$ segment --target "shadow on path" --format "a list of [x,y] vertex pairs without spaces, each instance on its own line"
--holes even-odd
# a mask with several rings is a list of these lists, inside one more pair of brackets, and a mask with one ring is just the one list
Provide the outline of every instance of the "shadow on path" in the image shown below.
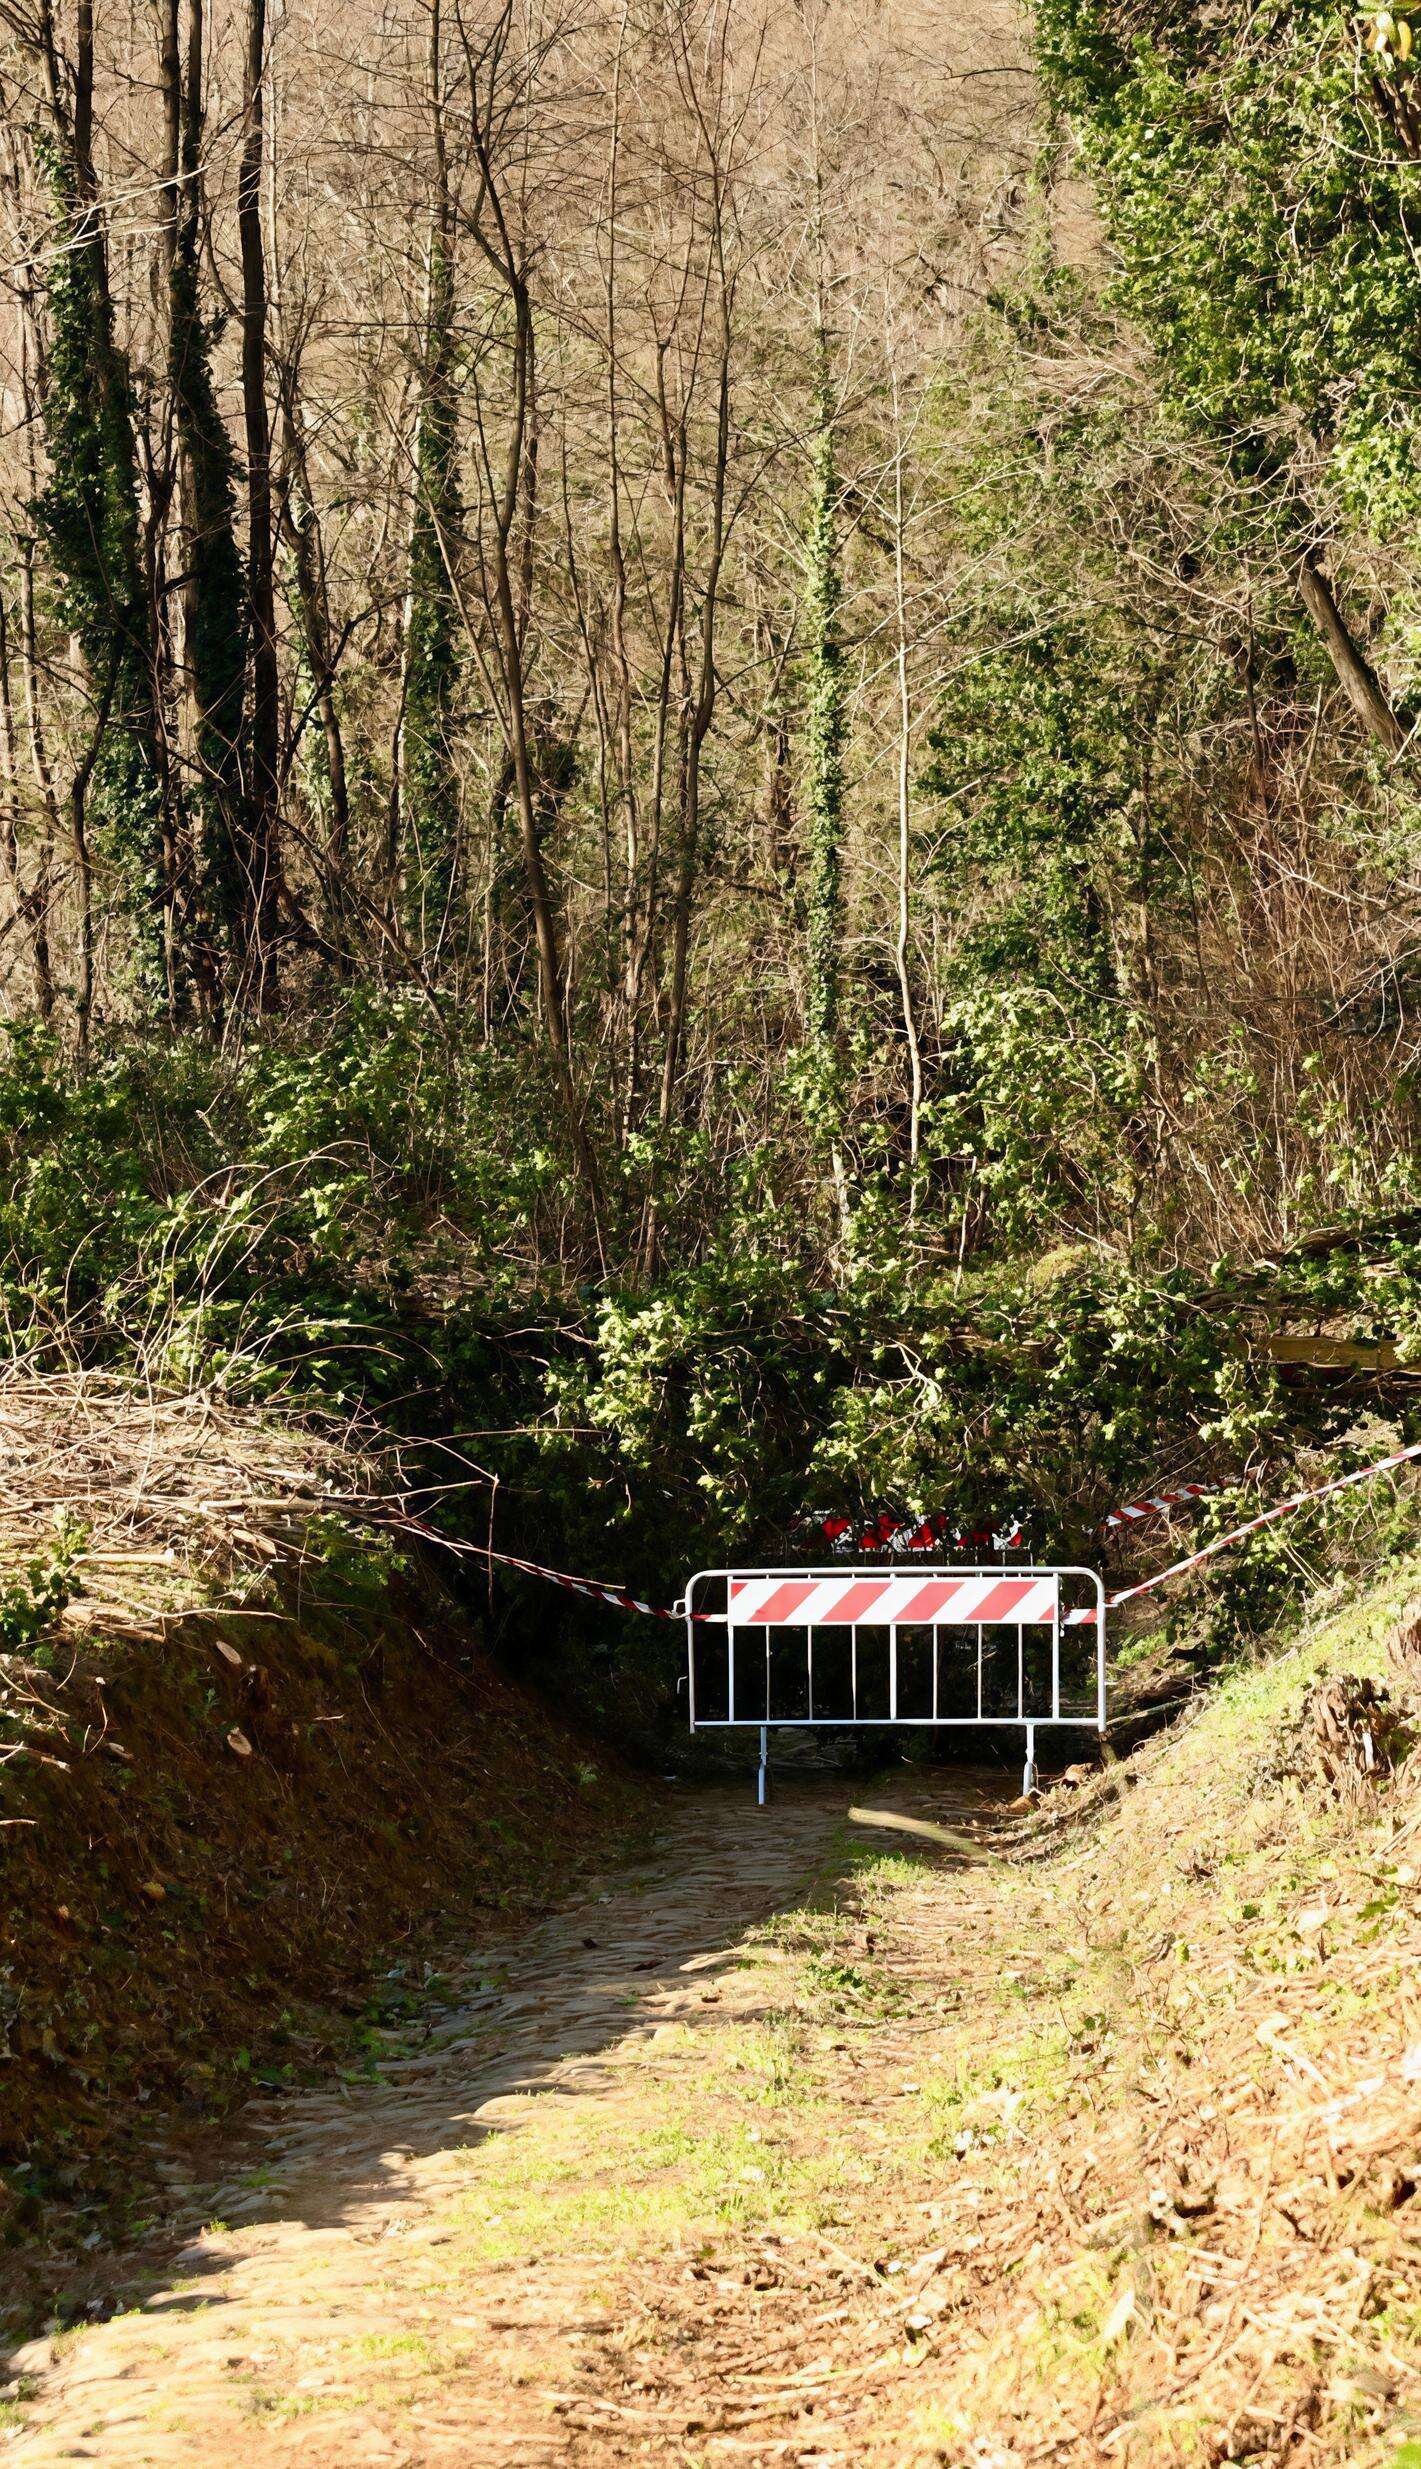
[[[18,2469],[85,2459],[112,2469],[216,2469],[297,2458],[309,2465],[541,2462],[563,2458],[561,2432],[518,2394],[527,2377],[516,2350],[545,2327],[565,2335],[584,2300],[565,2268],[578,2259],[527,2257],[518,2312],[507,2314],[507,2268],[471,2269],[456,2318],[480,2349],[514,2344],[492,2384],[473,2373],[440,2411],[352,2412],[318,2357],[416,2345],[418,2333],[380,2330],[403,2321],[430,2247],[450,2242],[450,2213],[467,2196],[469,2152],[515,2124],[528,2139],[530,2183],[537,2177],[537,2138],[529,2133],[545,2099],[598,2102],[636,2067],[645,2081],[649,2043],[716,2017],[716,1980],[757,1924],[797,1904],[838,1847],[854,1803],[854,1835],[900,1853],[920,1847],[891,1824],[896,1814],[952,1825],[1001,1802],[997,1777],[902,1768],[886,1781],[788,1779],[761,1811],[742,1785],[687,1791],[654,1855],[482,1958],[472,1949],[456,1974],[457,2003],[432,2021],[421,2045],[383,2061],[376,2080],[255,2104],[243,2119],[245,2175],[195,2207],[188,2237],[141,2305],[71,2335],[30,2343],[15,2362],[26,2378],[23,2420],[0,2451]],[[319,2419],[330,2405],[344,2410],[339,2431]]]

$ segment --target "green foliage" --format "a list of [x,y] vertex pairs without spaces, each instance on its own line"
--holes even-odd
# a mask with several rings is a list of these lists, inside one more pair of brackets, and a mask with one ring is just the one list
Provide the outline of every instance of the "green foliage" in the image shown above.
[[1137,735],[1100,631],[1063,623],[968,665],[941,706],[923,783],[945,802],[938,863],[956,879],[993,892],[955,952],[946,1025],[952,1069],[931,1101],[928,1142],[943,1154],[971,1156],[975,1189],[997,1234],[1020,1240],[1072,1203],[1115,1218],[1130,1212],[1130,1130],[1146,1093],[1147,1031],[1123,980],[1110,920],[1131,802],[1138,797]]
[[[729,1243],[695,1270],[666,1280],[655,1296],[612,1299],[600,1309],[589,1351],[572,1353],[550,1382],[555,1420],[542,1436],[550,1492],[587,1546],[620,1527],[648,1584],[710,1552],[716,1557],[784,1540],[807,1508],[882,1495],[918,1511],[948,1505],[970,1517],[1033,1513],[1042,1538],[1075,1547],[1122,1488],[1200,1432],[1227,1459],[1242,1459],[1279,1430],[1281,1404],[1267,1369],[1250,1366],[1229,1312],[1204,1300],[1184,1273],[1149,1275],[1079,1254],[1028,1285],[1005,1268],[960,1292],[949,1279],[924,1285],[908,1271],[861,1267],[845,1288],[829,1289],[787,1260],[748,1261]],[[576,1500],[564,1500],[557,1469],[576,1470]],[[589,1463],[587,1433],[601,1435],[606,1455]]]
[[1379,116],[1379,65],[1361,52],[1356,13],[1332,0],[1303,0],[1303,5],[1127,10],[1116,0],[1041,0],[1037,36],[1047,77],[1080,128],[1122,258],[1121,298],[1158,348],[1164,382],[1189,419],[1227,442],[1241,473],[1280,473],[1295,454],[1299,429],[1323,457],[1337,502],[1378,533],[1412,522],[1421,501],[1418,416],[1421,365],[1410,235],[1415,170]]
[[[670,1600],[691,1566],[785,1547],[806,1511],[887,1496],[911,1509],[1028,1517],[1042,1545],[1077,1553],[1119,1492],[1190,1454],[1227,1471],[1287,1447],[1287,1402],[1247,1346],[1257,1287],[1124,1261],[1084,1244],[926,1273],[883,1183],[867,1183],[831,1283],[807,1223],[792,1235],[758,1149],[719,1174],[704,1152],[677,1162],[716,1202],[714,1235],[672,1262],[655,1284],[540,1293],[526,1274],[541,1214],[567,1208],[567,1163],[527,1142],[528,1077],[451,1047],[426,1003],[353,996],[315,1046],[271,1035],[224,1059],[195,1037],[125,1046],[79,1077],[41,1033],[12,1027],[0,1075],[0,1300],[15,1344],[143,1365],[155,1378],[216,1381],[237,1395],[375,1407],[392,1426],[426,1436],[478,1432],[473,1454],[500,1474],[499,1542],[537,1559],[626,1578],[656,1600]],[[1287,1308],[1356,1312],[1421,1346],[1421,1247],[1400,1234],[1381,1272],[1374,1254],[1300,1259],[1274,1277]],[[391,1562],[334,1527],[318,1543],[316,1588],[357,1604],[384,1588]],[[616,1665],[661,1677],[680,1649],[674,1630],[614,1624]],[[1031,1034],[1023,1024],[1013,1097],[1004,1060],[999,1105],[1023,1124]],[[486,1494],[451,1497],[450,1531],[483,1540]],[[609,1617],[559,1601],[557,1623],[607,1639]],[[1248,1600],[1272,1601],[1261,1555]]]
[[1057,1270],[1023,1284],[1006,1269],[976,1281],[967,1297],[944,1286],[927,1296],[911,1330],[884,1330],[860,1378],[841,1394],[817,1462],[845,1487],[852,1481],[927,1509],[945,1498],[974,1516],[999,1516],[1008,1508],[1034,1514],[1041,1533],[1076,1546],[1141,1467],[1165,1464],[1185,1433],[1202,1434],[1230,1456],[1246,1453],[1277,1428],[1279,1404],[1267,1369],[1247,1365],[1240,1335],[1226,1312],[1207,1308],[1189,1277],[1067,1254]]
[[334,1515],[312,1519],[302,1533],[302,1588],[325,1610],[374,1616],[389,1608],[391,1581],[409,1568],[409,1557],[390,1538],[354,1529],[347,1518]]
[[48,1637],[77,1591],[76,1564],[81,1556],[87,1536],[84,1528],[67,1522],[60,1527],[53,1550],[30,1561],[22,1572],[0,1583],[0,1652],[19,1654],[45,1647]]
[[945,547],[968,567],[959,626],[970,651],[947,667],[920,776],[940,898],[959,920],[943,970],[943,1047],[924,1113],[924,1149],[934,1181],[950,1185],[976,1246],[1058,1241],[1064,1231],[1100,1230],[1128,1243],[1157,1232],[1168,1197],[1152,1180],[1153,1118],[1158,1069],[1150,949],[1181,911],[1181,865],[1155,821],[1175,782],[1158,723],[1163,708],[1196,731],[1212,719],[1220,672],[1214,651],[1176,625],[1165,631],[1125,587],[1110,508],[1129,489],[1133,535],[1159,564],[1176,562],[1190,507],[1169,502],[1150,458],[1149,413],[1128,383],[1096,386],[1061,410],[1038,371],[1062,353],[1108,349],[1110,339],[1073,278],[1044,261],[977,326],[970,358],[973,392],[936,403],[943,502],[953,510]]
[[587,1481],[581,1435],[590,1430],[604,1439],[605,1456],[586,1501],[589,1533],[624,1528],[640,1548],[659,1548],[659,1530],[723,1537],[728,1548],[768,1532],[797,1514],[815,1430],[841,1368],[834,1296],[805,1288],[792,1260],[743,1254],[732,1243],[693,1269],[671,1273],[652,1296],[632,1292],[607,1298],[594,1315],[590,1348],[553,1367],[548,1392],[556,1419],[542,1436],[549,1464],[576,1464],[580,1490]]
[[1408,1085],[1385,1070],[1372,1104],[1357,1095],[1383,1024],[1365,960],[1344,960],[1330,930],[1336,978],[1365,990],[1354,1007],[1324,992],[1315,963],[1273,960],[1267,881],[1280,820],[1348,878],[1396,863],[1378,840],[1376,785],[1350,731],[1314,737],[1305,786],[1290,762],[1323,669],[1265,516],[1223,490],[1216,459],[1181,443],[1118,329],[1074,276],[1043,255],[974,327],[965,373],[932,405],[943,520],[937,553],[965,576],[954,612],[963,652],[947,663],[917,789],[937,911],[953,921],[935,966],[942,1036],[927,1079],[920,1194],[941,1203],[969,1258],[1088,1238],[1141,1261],[1202,1248],[1183,1223],[1206,1195],[1254,1241],[1265,1223],[1284,1230],[1406,1202],[1413,1186]]
[[[123,1358],[138,1347],[159,1376],[219,1378],[256,1394],[296,1378],[308,1394],[333,1398],[401,1396],[454,1353],[473,1360],[481,1312],[494,1314],[515,1283],[512,1262],[545,1198],[562,1194],[563,1170],[557,1156],[526,1143],[503,1162],[489,1125],[512,1120],[514,1083],[493,1064],[453,1057],[416,1004],[356,996],[318,1046],[255,1043],[230,1062],[195,1038],[120,1047],[84,1076],[75,1075],[42,1032],[12,1027],[0,1082],[0,1299],[14,1343]],[[455,1275],[463,1311],[453,1325],[435,1299]],[[422,1302],[410,1294],[416,1260],[425,1285]]]

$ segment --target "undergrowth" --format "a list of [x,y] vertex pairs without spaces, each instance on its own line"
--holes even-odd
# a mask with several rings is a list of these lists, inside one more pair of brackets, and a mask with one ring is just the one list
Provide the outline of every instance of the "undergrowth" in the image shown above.
[[[95,1366],[165,1392],[199,1392],[232,1407],[350,1417],[419,1449],[404,1465],[429,1521],[463,1546],[494,1545],[626,1581],[664,1601],[697,1562],[795,1548],[808,1512],[889,1499],[912,1512],[945,1508],[968,1524],[1017,1516],[1038,1555],[1098,1560],[1100,1515],[1142,1485],[1183,1471],[1222,1487],[1201,1516],[1204,1536],[1246,1516],[1266,1492],[1379,1455],[1410,1431],[1405,1379],[1366,1409],[1353,1383],[1284,1384],[1255,1343],[1261,1312],[1386,1332],[1404,1358],[1421,1319],[1421,1255],[1408,1220],[1248,1271],[1225,1262],[1194,1270],[1074,1244],[943,1261],[928,1228],[910,1245],[869,1184],[832,1270],[808,1227],[798,1244],[758,1178],[730,1162],[697,1238],[647,1276],[613,1269],[597,1288],[550,1279],[547,1223],[567,1198],[557,1150],[508,1136],[515,1093],[496,1057],[460,1048],[426,1006],[367,993],[351,995],[318,1039],[269,1033],[228,1056],[196,1039],[125,1043],[79,1072],[42,1032],[12,1024],[0,1062],[0,1308],[14,1352],[35,1372]],[[1210,1573],[1192,1635],[1209,1652],[1267,1626],[1300,1582],[1406,1546],[1411,1512],[1369,1500],[1290,1521]],[[639,1725],[667,1703],[676,1639],[561,1600],[541,1603],[536,1632],[593,1717]],[[11,1572],[11,1620],[43,1627],[46,1607],[22,1565]],[[502,1580],[494,1617],[527,1631],[522,1588]]]

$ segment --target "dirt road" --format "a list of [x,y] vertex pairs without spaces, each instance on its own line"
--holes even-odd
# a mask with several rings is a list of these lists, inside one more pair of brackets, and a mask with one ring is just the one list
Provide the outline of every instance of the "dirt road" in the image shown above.
[[[227,2188],[196,2209],[185,2248],[124,2269],[126,2311],[23,2357],[25,2383],[0,2405],[0,2462],[140,2469],[443,2469],[779,2469],[1191,2469],[1238,2461],[1289,2469],[1421,2469],[1421,1821],[1411,1765],[1340,1804],[1279,1755],[1314,1675],[1377,1654],[1417,1581],[1410,1571],[1268,1663],[1224,1682],[1175,1732],[1006,1826],[984,1783],[900,1771],[851,1823],[847,1789],[789,1780],[762,1816],[746,1790],[688,1794],[655,1855],[513,1943],[471,1951],[456,1999],[361,2079],[256,2114]],[[905,1813],[938,1821],[936,1838],[893,1831]]]
[[[456,2004],[380,2065],[376,2081],[272,2102],[249,2116],[241,2178],[196,2201],[186,2245],[155,2272],[138,2257],[125,2283],[130,2301],[108,2321],[27,2345],[0,2455],[20,2469],[91,2459],[110,2469],[222,2469],[294,2460],[317,2466],[550,2463],[597,2454],[587,2353],[618,2328],[623,2267],[647,2251],[690,2252],[704,2228],[755,2212],[767,2174],[756,2162],[759,2128],[725,2112],[715,2090],[721,2065],[759,2082],[758,2059],[744,2056],[773,2001],[775,1945],[751,1934],[801,1901],[824,1866],[852,1852],[847,1786],[791,1783],[760,1813],[744,1787],[690,1792],[649,1864],[604,1881],[580,1907],[535,1926],[516,1947],[467,1956]],[[959,1818],[987,1788],[904,1780],[873,1796],[881,1806]]]

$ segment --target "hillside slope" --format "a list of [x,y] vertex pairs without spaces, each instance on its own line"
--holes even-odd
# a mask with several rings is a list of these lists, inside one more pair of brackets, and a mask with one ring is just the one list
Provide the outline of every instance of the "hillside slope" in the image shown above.
[[570,2458],[673,2460],[726,2457],[1022,2469],[1029,2462],[1168,2464],[1300,2461],[1412,2469],[1421,2457],[1421,1807],[1415,1762],[1372,1781],[1329,1783],[1313,1755],[1312,1691],[1341,1671],[1381,1680],[1417,1567],[1318,1623],[1279,1660],[1239,1672],[1175,1730],[1111,1770],[1081,1798],[1059,1788],[1021,1832],[979,1831],[976,1853],[874,1853],[868,1809],[836,1890],[747,1952],[736,2050],[701,2051],[700,2076],[746,2069],[745,2114],[762,2120],[759,2183],[729,2190],[672,2272],[664,2253],[619,2296],[621,2330],[603,2343]]
[[478,1625],[427,1563],[336,1506],[388,1483],[390,1467],[290,1415],[241,1409],[204,1393],[161,1395],[109,1376],[10,1373],[0,1383],[6,1576],[0,1609],[0,2334],[25,2327],[39,2309],[81,2313],[92,2292],[84,2258],[107,2230],[162,2218],[153,2195],[160,2140],[176,2126],[190,2139],[261,2085],[291,2087],[363,2064],[372,2031],[439,1995],[442,1959],[454,1929],[492,1931],[538,1910],[633,1824],[647,1794],[486,1653]]
[[[761,2228],[786,2235],[704,2254],[671,2298],[650,2294],[616,2388],[684,2401],[714,2389],[719,2426],[762,2389],[762,2360],[775,2356],[781,2410],[755,2409],[757,2459],[788,2433],[792,2457],[936,2462],[999,2469],[1037,2461],[1164,2463],[1320,2461],[1413,2469],[1421,2441],[1421,1807],[1414,1763],[1374,1782],[1330,1786],[1314,1761],[1310,1695],[1329,1674],[1386,1675],[1391,1640],[1421,1572],[1414,1568],[1314,1627],[1278,1661],[1240,1671],[1183,1724],[1101,1778],[1085,1803],[1062,1791],[985,1866],[882,1863],[798,1931],[799,1983],[780,2008],[803,2074],[784,2143],[819,2151],[817,2228],[770,2213]],[[795,2452],[811,2417],[837,2420],[822,2452]],[[658,2435],[639,2456],[669,2457]]]

